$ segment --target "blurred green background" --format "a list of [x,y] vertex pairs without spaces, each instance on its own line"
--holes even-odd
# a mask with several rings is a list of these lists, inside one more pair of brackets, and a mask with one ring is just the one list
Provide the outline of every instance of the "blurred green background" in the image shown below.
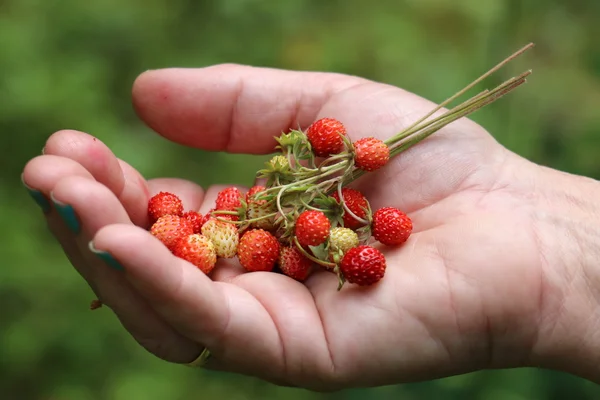
[[[564,374],[532,369],[481,372],[430,382],[324,395],[273,386],[254,379],[185,368],[161,362],[138,347],[108,310],[90,313],[88,305],[93,296],[48,233],[40,213],[20,185],[19,176],[27,160],[39,154],[47,137],[56,130],[71,127],[97,136],[148,177],[182,174],[205,185],[217,182],[248,184],[264,158],[199,152],[167,142],[140,123],[130,105],[130,87],[136,76],[144,70],[172,66],[197,67],[229,62],[294,69],[332,71],[359,75],[400,86],[438,103],[522,45],[534,41],[538,47],[489,81],[489,86],[530,67],[535,71],[528,84],[507,98],[472,116],[501,142],[523,156],[552,167],[600,178],[600,112],[600,2],[596,0],[469,0],[341,1],[297,0],[275,1],[241,0],[101,0],[88,2],[72,0],[1,0],[0,5],[0,129],[2,136],[0,164],[0,253],[3,257],[0,270],[0,399],[211,399],[223,396],[229,399],[418,399],[483,399],[490,400],[599,398],[600,392],[592,383]],[[216,163],[223,167],[206,174],[203,167]],[[237,169],[242,162],[251,167]]]

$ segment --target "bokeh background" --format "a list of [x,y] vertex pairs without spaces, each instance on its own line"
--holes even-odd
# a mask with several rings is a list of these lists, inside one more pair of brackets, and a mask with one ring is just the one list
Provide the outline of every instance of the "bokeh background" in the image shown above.
[[[0,9],[0,233],[0,399],[117,399],[266,399],[483,399],[490,400],[599,398],[600,392],[592,383],[564,374],[533,369],[486,371],[436,381],[322,395],[296,389],[280,388],[254,379],[185,368],[161,362],[138,347],[108,310],[90,313],[88,306],[93,294],[70,265],[46,229],[41,214],[20,185],[19,176],[27,160],[39,154],[47,137],[56,130],[71,127],[97,136],[148,177],[182,175],[205,185],[217,182],[248,184],[265,157],[205,153],[170,143],[149,130],[136,118],[130,103],[130,87],[136,76],[144,70],[172,66],[197,67],[229,62],[303,70],[333,71],[358,75],[400,86],[438,103],[522,45],[532,41],[538,46],[487,83],[487,87],[530,67],[535,71],[528,84],[512,95],[472,116],[500,141],[514,151],[537,162],[568,171],[600,178],[600,43],[600,0],[377,0],[297,0],[275,1],[243,0],[1,0]],[[206,173],[207,165],[220,165]]]

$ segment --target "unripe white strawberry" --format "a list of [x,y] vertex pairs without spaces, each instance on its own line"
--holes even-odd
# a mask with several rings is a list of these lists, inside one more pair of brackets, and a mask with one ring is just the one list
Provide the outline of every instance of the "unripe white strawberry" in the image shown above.
[[201,228],[202,235],[206,236],[213,244],[215,248],[217,256],[223,258],[230,258],[235,256],[239,242],[239,235],[237,227],[231,223],[220,221],[215,218],[210,218]]
[[250,228],[262,229],[268,231],[273,229],[275,220],[274,216],[266,218],[266,216],[275,213],[276,209],[274,204],[263,199],[257,199],[256,197],[265,190],[265,186],[254,186],[249,191],[246,196],[247,209],[246,216],[247,220],[259,219],[250,223]]
[[342,227],[336,227],[331,229],[329,239],[329,244],[332,251],[336,252],[340,252],[344,255],[349,249],[359,246],[359,239],[357,233],[352,230],[348,228]]
[[288,158],[282,155],[276,155],[269,160],[269,166],[273,168],[274,171],[278,171],[283,172],[289,170],[289,163]]
[[264,200],[257,201],[252,201],[248,203],[247,210],[247,219],[259,219],[250,223],[250,228],[256,228],[260,229],[269,230],[273,229],[275,220],[274,216],[268,217],[265,216],[275,213],[275,208],[272,203],[267,202]]

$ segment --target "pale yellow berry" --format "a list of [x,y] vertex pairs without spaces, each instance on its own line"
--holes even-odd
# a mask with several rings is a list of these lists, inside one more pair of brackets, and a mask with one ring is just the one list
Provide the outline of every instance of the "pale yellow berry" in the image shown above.
[[281,155],[277,155],[272,158],[269,162],[274,171],[284,171],[288,169],[289,165],[289,163],[287,157]]
[[352,248],[359,246],[359,240],[358,236],[355,232],[348,228],[342,227],[336,227],[330,230],[329,243],[332,251],[337,252],[345,253]]
[[230,258],[235,256],[239,242],[239,236],[237,227],[234,224],[218,220],[214,218],[210,218],[202,227],[201,230],[202,234],[208,238],[212,243],[214,245],[217,256],[223,258]]

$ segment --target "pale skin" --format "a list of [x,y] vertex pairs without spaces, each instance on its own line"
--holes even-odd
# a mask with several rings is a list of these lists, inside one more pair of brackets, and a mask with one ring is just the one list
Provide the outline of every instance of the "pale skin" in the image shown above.
[[[546,168],[525,160],[497,143],[489,133],[468,119],[461,119],[394,159],[388,166],[353,185],[365,193],[374,209],[389,205],[406,211],[414,221],[414,233],[404,246],[384,249],[388,264],[384,279],[374,287],[360,288],[350,284],[337,293],[335,275],[324,271],[313,274],[304,284],[274,273],[245,273],[234,261],[220,262],[211,278],[171,253],[147,231],[146,205],[150,196],[162,190],[178,193],[187,209],[210,210],[221,185],[204,189],[192,182],[174,178],[147,180],[97,139],[83,132],[61,131],[50,136],[42,155],[33,159],[24,167],[23,183],[75,208],[83,232],[73,235],[53,209],[46,216],[50,228],[72,263],[102,302],[112,310],[135,339],[151,353],[172,363],[190,363],[206,345],[213,355],[205,367],[256,376],[274,383],[325,391],[358,386],[374,386],[432,379],[484,369],[532,366],[560,369],[600,383],[600,318],[597,312],[600,299],[600,214],[596,204],[600,198],[600,184],[594,180]],[[133,101],[140,118],[158,133],[175,142],[202,149],[238,153],[265,154],[273,152],[273,137],[291,128],[304,128],[321,116],[343,120],[352,139],[373,135],[385,140],[431,110],[436,105],[399,88],[345,75],[285,71],[232,65],[221,65],[203,69],[170,69],[145,72],[134,82]],[[88,249],[91,239],[97,249],[109,252],[123,265],[125,272],[112,269]]]

